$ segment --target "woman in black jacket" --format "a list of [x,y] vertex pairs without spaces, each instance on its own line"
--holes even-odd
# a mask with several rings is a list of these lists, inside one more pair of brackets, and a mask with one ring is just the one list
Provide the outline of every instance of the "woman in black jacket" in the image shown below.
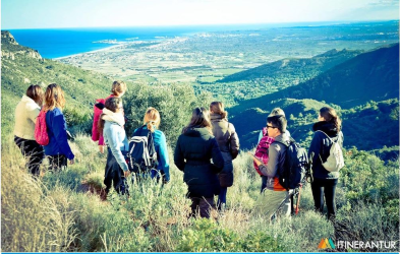
[[320,109],[320,113],[318,118],[318,122],[313,125],[314,137],[313,137],[309,151],[309,158],[312,159],[312,165],[313,181],[311,185],[316,210],[322,213],[324,206],[324,195],[326,201],[328,212],[328,219],[334,220],[336,211],[335,198],[335,191],[339,176],[339,172],[330,172],[324,168],[321,161],[325,162],[329,156],[331,145],[332,147],[333,142],[339,142],[340,146],[343,147],[343,134],[341,131],[341,122],[334,108],[324,107]]
[[[174,161],[179,170],[184,171],[184,180],[188,187],[188,191],[187,195],[192,201],[191,210],[192,208],[192,214],[196,214],[197,206],[200,206],[200,216],[210,218],[210,210],[214,205],[214,195],[218,195],[220,191],[219,181],[217,174],[222,171],[224,164],[224,160],[215,138],[212,134],[211,125],[209,118],[209,112],[203,108],[194,108],[191,120],[188,126],[184,128],[178,139],[174,154]],[[210,162],[211,158],[213,163]]]

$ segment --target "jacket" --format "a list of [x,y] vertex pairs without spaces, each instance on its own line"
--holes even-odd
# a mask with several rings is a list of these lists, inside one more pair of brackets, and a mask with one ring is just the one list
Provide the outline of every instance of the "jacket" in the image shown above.
[[[332,143],[330,139],[324,134],[325,133],[334,141],[338,141],[341,147],[343,147],[343,139],[344,141],[343,133],[340,131],[338,132],[334,124],[326,121],[322,121],[314,124],[313,127],[314,135],[310,147],[308,154],[309,158],[312,159],[312,169],[314,178],[325,179],[337,179],[339,176],[339,172],[330,172],[325,169],[322,165],[321,160],[319,154],[324,162],[325,162],[329,154]],[[311,158],[311,153],[314,153],[314,157]],[[323,134],[320,131],[324,132]]]
[[123,127],[115,122],[109,121],[105,121],[103,132],[104,139],[105,143],[110,149],[117,162],[123,171],[129,170],[128,166],[125,159],[125,156],[129,149],[125,131]]
[[22,98],[18,104],[15,110],[15,120],[14,135],[20,138],[31,140],[35,140],[34,134],[36,119],[40,112],[40,107],[34,100],[24,94]]
[[105,145],[103,134],[104,133],[100,133],[98,129],[98,122],[100,121],[100,117],[102,113],[102,109],[96,107],[96,104],[101,103],[101,104],[105,104],[105,102],[108,98],[116,96],[114,94],[110,94],[109,96],[104,99],[96,99],[96,103],[94,106],[94,112],[92,128],[92,140],[94,141],[98,141],[98,145],[100,146]]
[[[285,131],[284,133],[276,137],[274,142],[270,146],[268,151],[268,155],[269,159],[267,165],[260,165],[259,169],[263,175],[267,177],[266,188],[270,190],[277,191],[287,191],[284,187],[280,185],[279,181],[279,177],[278,173],[280,168],[284,167],[285,160],[286,156],[286,151],[290,141],[290,137]],[[286,147],[283,143],[287,143]]]
[[[209,198],[219,194],[220,188],[219,181],[217,175],[224,167],[224,160],[216,139],[206,128],[191,128],[179,136],[174,153],[174,161],[179,170],[184,171],[184,181],[188,186],[188,197],[202,197]],[[212,158],[213,163],[210,162]]]
[[46,111],[46,119],[47,131],[49,138],[49,145],[44,146],[45,154],[50,156],[57,155],[64,155],[70,160],[74,159],[74,155],[71,150],[67,140],[67,127],[64,115],[63,115],[61,110],[58,108],[54,108],[56,109]]
[[[155,148],[157,154],[157,158],[158,164],[157,168],[164,177],[165,182],[170,180],[169,163],[169,159],[166,140],[165,134],[161,131],[160,130],[156,130],[152,133],[154,142]],[[152,173],[151,177],[154,178],[157,174],[158,176],[157,172],[151,171]],[[133,132],[135,132],[139,129],[135,129],[135,131]],[[146,125],[144,128],[147,129]]]
[[212,131],[217,141],[225,161],[225,166],[223,170],[219,175],[220,185],[223,187],[229,187],[233,185],[233,171],[232,160],[236,158],[239,152],[239,141],[238,136],[233,125],[227,121],[227,119],[222,117],[220,114],[211,114]]

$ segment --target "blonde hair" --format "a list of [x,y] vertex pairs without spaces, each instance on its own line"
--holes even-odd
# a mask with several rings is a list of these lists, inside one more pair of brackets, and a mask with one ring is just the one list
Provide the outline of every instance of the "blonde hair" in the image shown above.
[[210,111],[211,111],[216,114],[218,114],[222,116],[222,118],[226,118],[228,114],[224,109],[223,103],[218,101],[215,101],[210,104]]
[[53,83],[47,86],[44,98],[45,103],[44,107],[46,111],[49,110],[53,110],[57,107],[61,110],[63,109],[65,105],[65,101],[64,94],[60,86],[54,83]]
[[285,116],[285,113],[284,112],[281,108],[277,107],[279,108],[274,108],[269,115],[269,116],[273,116],[280,115]]
[[146,111],[146,112],[143,119],[144,126],[145,125],[147,124],[147,128],[152,132],[153,132],[159,127],[160,123],[161,120],[159,111],[152,107],[149,107]]
[[194,109],[192,113],[192,117],[189,124],[183,129],[182,133],[184,133],[191,129],[192,128],[206,128],[211,135],[212,133],[212,128],[211,123],[209,117],[209,111],[202,107],[198,107]]
[[127,88],[127,87],[125,83],[126,82],[120,81],[118,80],[113,82],[111,91],[114,95],[118,97],[121,94],[126,92]]

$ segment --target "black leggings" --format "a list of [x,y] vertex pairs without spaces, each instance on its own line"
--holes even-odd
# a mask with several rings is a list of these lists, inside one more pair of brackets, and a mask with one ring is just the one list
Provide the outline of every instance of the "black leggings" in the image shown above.
[[324,208],[324,195],[327,206],[328,212],[328,219],[334,218],[336,213],[335,195],[335,191],[337,183],[338,183],[338,179],[322,179],[314,178],[314,180],[311,185],[313,195],[315,204],[315,208],[317,212],[318,211],[322,213]]
[[44,150],[42,146],[38,144],[35,140],[29,140],[14,136],[14,141],[21,151],[22,155],[23,155],[28,159],[27,164],[27,166],[30,172],[31,173],[35,176],[39,176],[40,172],[40,166],[44,158]]
[[113,186],[117,193],[120,194],[125,195],[123,194],[128,194],[128,187],[126,179],[124,176],[124,173],[112,153],[110,148],[108,148],[107,161],[107,162],[105,170],[105,176],[104,183],[106,186],[105,192],[108,194],[113,184]]

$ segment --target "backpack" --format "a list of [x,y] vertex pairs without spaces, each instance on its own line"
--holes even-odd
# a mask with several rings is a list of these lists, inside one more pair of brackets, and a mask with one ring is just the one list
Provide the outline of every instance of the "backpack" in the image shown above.
[[42,110],[41,110],[38,116],[36,121],[34,135],[36,142],[40,145],[45,146],[49,144],[49,137],[47,132],[46,117],[46,111]]
[[[268,150],[271,144],[272,143],[273,143],[275,139],[266,135],[267,133],[267,129],[265,126],[262,130],[263,137],[261,139],[259,143],[256,148],[255,153],[255,157],[262,161],[263,164],[267,165],[268,163]],[[259,168],[255,162],[254,163],[254,167],[259,175],[261,176],[263,175],[259,169]]]
[[303,148],[290,136],[290,141],[289,145],[281,142],[280,143],[284,144],[287,148],[285,152],[285,159],[284,166],[278,169],[279,182],[284,188],[288,190],[297,188],[303,179],[308,166],[308,158],[307,151]]
[[129,148],[127,156],[128,160],[128,165],[131,172],[138,173],[149,173],[151,169],[155,169],[157,167],[158,163],[157,157],[157,153],[155,149],[154,139],[151,131],[143,127],[147,126],[145,125],[136,130],[133,134],[133,137],[129,141]]
[[339,142],[339,138],[337,138],[336,142],[331,139],[325,132],[318,130],[326,135],[332,143],[332,145],[329,152],[329,156],[327,158],[325,162],[324,163],[320,154],[319,156],[322,165],[327,171],[332,172],[338,172],[340,169],[344,167],[344,161],[342,149],[340,146]]
[[99,131],[98,130],[98,123],[100,119],[102,112],[103,107],[104,109],[105,99],[96,99],[96,103],[94,106],[94,111],[92,129],[92,140],[95,141],[99,141],[101,135]]

